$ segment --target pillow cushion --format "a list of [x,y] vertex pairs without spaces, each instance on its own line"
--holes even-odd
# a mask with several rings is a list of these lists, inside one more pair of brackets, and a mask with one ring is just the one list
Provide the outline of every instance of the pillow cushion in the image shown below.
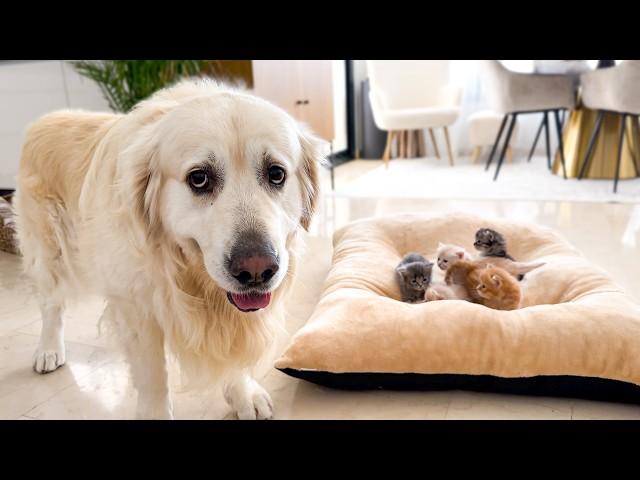
[[[566,241],[548,228],[509,221],[486,220],[473,216],[457,214],[442,216],[404,215],[363,220],[348,225],[335,233],[333,262],[320,300],[307,324],[296,333],[275,366],[287,374],[332,387],[356,389],[384,388],[397,389],[462,389],[640,402],[640,307],[602,270],[591,263]],[[506,237],[510,254],[520,261],[545,261],[545,265],[527,274],[521,284],[523,291],[522,309],[510,311],[499,311],[461,300],[449,300],[415,304],[401,303],[394,268],[405,254],[413,250],[434,261],[438,242],[459,244],[472,252],[475,233],[481,227],[494,228]],[[442,272],[434,265],[434,279],[442,278]]]

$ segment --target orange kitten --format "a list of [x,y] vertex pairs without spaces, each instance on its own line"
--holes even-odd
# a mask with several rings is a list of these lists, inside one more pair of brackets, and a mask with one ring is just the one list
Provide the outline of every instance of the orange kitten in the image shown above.
[[479,275],[480,271],[483,267],[475,262],[466,260],[459,260],[448,268],[445,275],[445,283],[450,286],[458,285],[463,287],[471,301],[478,303],[482,303],[482,299],[477,290],[480,279]]
[[521,290],[519,284],[512,275],[503,269],[490,264],[484,265],[478,262],[472,262],[461,260],[447,269],[445,281],[448,285],[461,285],[466,291],[471,301],[482,304],[490,308],[502,310],[510,310],[518,308],[521,300]]
[[519,283],[507,272],[499,267],[495,267],[490,264],[485,268],[480,270],[479,279],[479,283],[476,290],[482,299],[482,303],[487,307],[502,310],[513,310],[519,308],[521,300],[521,289]]

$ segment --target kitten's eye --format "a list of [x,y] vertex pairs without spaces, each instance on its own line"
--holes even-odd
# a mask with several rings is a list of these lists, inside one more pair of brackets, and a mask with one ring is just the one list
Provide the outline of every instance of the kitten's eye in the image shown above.
[[270,183],[275,186],[282,186],[284,183],[286,178],[286,174],[285,170],[281,167],[276,165],[272,165],[268,171],[268,178]]
[[192,170],[188,175],[188,182],[193,191],[197,193],[201,193],[209,190],[211,183],[210,177],[207,171],[202,169]]

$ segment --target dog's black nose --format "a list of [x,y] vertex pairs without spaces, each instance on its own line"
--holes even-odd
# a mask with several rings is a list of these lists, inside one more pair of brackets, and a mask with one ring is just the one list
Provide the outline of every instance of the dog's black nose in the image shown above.
[[266,241],[262,235],[255,232],[247,232],[239,236],[235,245],[232,249],[228,260],[227,267],[229,273],[243,286],[266,284],[276,274],[279,268],[278,259],[274,249],[270,242]]

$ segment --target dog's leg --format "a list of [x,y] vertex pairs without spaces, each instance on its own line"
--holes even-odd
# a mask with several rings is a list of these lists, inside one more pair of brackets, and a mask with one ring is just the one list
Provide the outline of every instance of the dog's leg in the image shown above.
[[106,319],[116,320],[118,331],[124,343],[126,357],[129,364],[133,383],[138,393],[136,418],[141,419],[173,419],[173,412],[168,383],[168,375],[164,345],[164,336],[161,329],[154,319],[149,319],[137,314],[136,309],[127,309],[123,312],[117,312],[110,303],[104,313]]
[[33,367],[35,371],[42,374],[54,371],[65,363],[64,328],[62,317],[63,307],[55,303],[43,300],[40,305],[42,320],[42,329],[39,344],[34,356]]
[[270,419],[273,417],[273,404],[270,395],[260,384],[244,371],[230,377],[224,388],[224,398],[241,420]]

